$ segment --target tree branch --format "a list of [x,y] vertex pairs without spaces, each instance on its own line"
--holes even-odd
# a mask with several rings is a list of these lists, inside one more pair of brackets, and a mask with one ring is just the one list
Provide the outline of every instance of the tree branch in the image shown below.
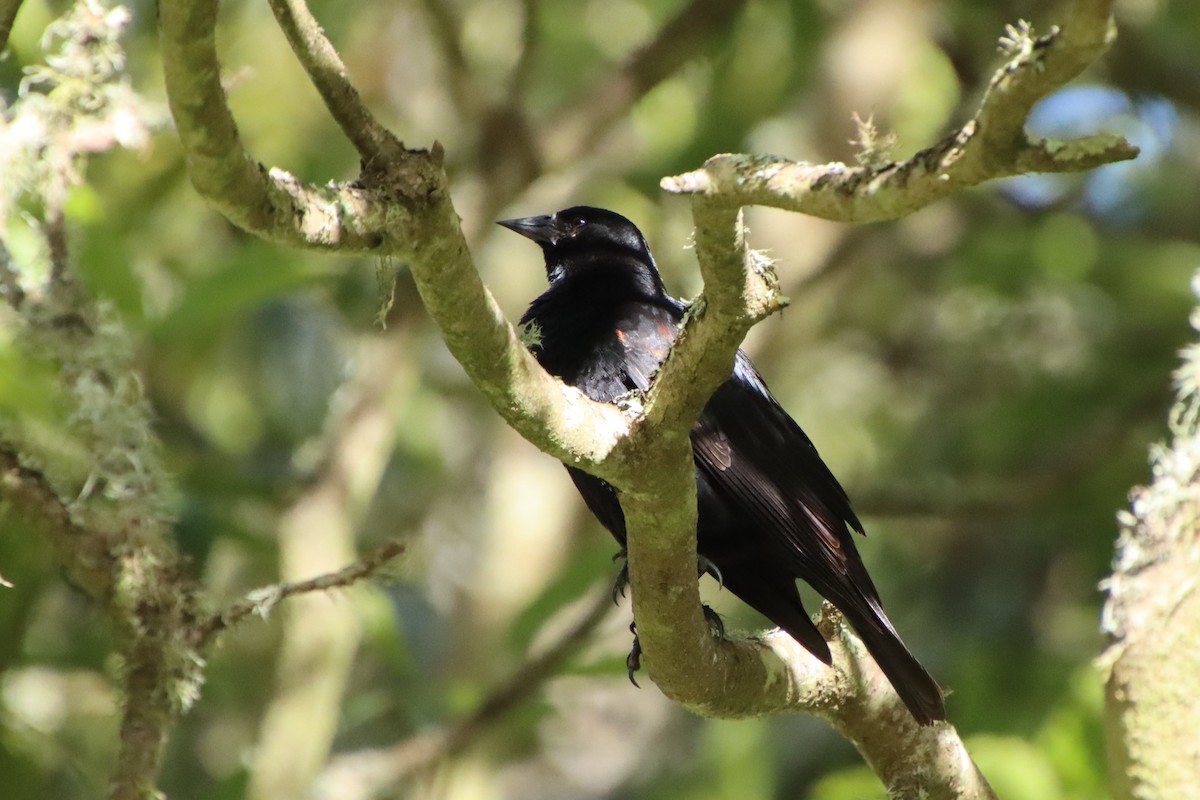
[[732,371],[734,356],[750,326],[781,306],[767,267],[762,268],[746,245],[740,210],[698,198],[694,204],[696,219],[696,252],[704,279],[704,291],[692,306],[678,338],[646,398],[645,413],[623,446],[634,452],[627,458],[637,469],[637,481],[619,485],[627,529],[627,554],[638,634],[650,675],[663,693],[705,715],[720,716],[759,714],[788,705],[783,682],[771,680],[771,671],[785,671],[785,665],[758,657],[762,649],[748,642],[716,642],[703,618],[695,574],[696,532],[696,488],[690,432],[712,392]]
[[[363,190],[334,184],[318,187],[302,183],[282,170],[268,170],[246,153],[226,101],[215,49],[216,0],[166,0],[159,4],[159,22],[168,99],[185,152],[189,175],[198,192],[238,225],[268,239],[292,246],[348,252],[373,252],[386,241],[381,213],[367,220]],[[365,132],[355,133],[356,143],[369,138]]]
[[[784,708],[803,708],[825,717],[851,739],[897,797],[992,797],[990,788],[969,759],[956,733],[949,725],[916,726],[854,636],[841,625],[839,636],[844,644],[832,672],[873,679],[830,682],[792,673],[797,664],[816,662],[797,647],[787,654],[745,642],[713,642],[700,612],[691,559],[695,551],[695,487],[687,433],[716,384],[728,374],[736,348],[751,325],[781,305],[769,265],[745,248],[738,207],[758,203],[817,213],[834,206],[843,219],[878,218],[906,214],[957,187],[1050,164],[1073,169],[1096,163],[1084,148],[1027,142],[1023,123],[1033,102],[1079,72],[1107,43],[1109,7],[1102,4],[1100,22],[1077,13],[1071,14],[1068,33],[1034,40],[1026,29],[1010,31],[1018,51],[994,79],[977,117],[956,136],[906,163],[874,169],[815,168],[744,156],[716,157],[700,172],[664,181],[664,188],[693,192],[698,257],[706,286],[646,401],[646,413],[622,445],[635,452],[628,461],[643,466],[637,484],[620,486],[627,527],[629,567],[639,634],[650,675],[666,695],[704,714],[719,716],[766,713]],[[1136,152],[1122,141],[1114,140],[1097,158]],[[787,184],[797,170],[809,172],[810,184],[802,189]],[[879,730],[893,731],[897,748],[882,746]],[[794,689],[822,687],[817,697]],[[785,686],[779,675],[793,676],[797,682]],[[654,452],[638,450],[653,440]],[[1096,3],[1081,5],[1096,12]]]
[[181,574],[178,556],[169,537],[169,480],[161,463],[147,403],[125,329],[110,307],[91,302],[75,281],[64,207],[70,190],[82,183],[82,160],[87,154],[139,141],[146,128],[142,113],[121,73],[125,55],[119,39],[130,17],[124,8],[109,9],[97,0],[80,0],[46,29],[47,63],[31,71],[28,81],[39,90],[23,93],[11,111],[28,129],[40,131],[20,144],[32,157],[34,177],[23,187],[42,205],[41,226],[47,265],[8,276],[6,292],[20,315],[19,344],[30,354],[54,364],[62,413],[63,438],[50,447],[24,419],[4,420],[6,443],[0,456],[2,490],[10,500],[43,523],[72,577],[100,602],[113,622],[121,661],[122,706],[117,755],[109,795],[117,800],[141,800],[152,792],[170,725],[199,694],[202,660],[185,636],[195,610],[192,586]]
[[197,647],[204,647],[216,636],[236,626],[249,616],[254,615],[265,618],[278,603],[290,597],[304,593],[329,591],[348,587],[372,576],[404,552],[406,546],[399,542],[389,542],[367,554],[342,569],[302,581],[265,586],[251,592],[225,610],[210,617],[193,628],[192,635]]
[[364,105],[357,90],[349,81],[346,69],[338,53],[326,37],[304,0],[268,0],[271,8],[292,49],[333,117],[349,140],[354,145],[367,168],[379,158],[393,159],[403,151],[403,146],[390,131],[385,128]]
[[61,562],[66,566],[71,578],[95,600],[106,607],[112,600],[111,576],[114,569],[114,560],[105,542],[75,522],[66,504],[58,495],[42,472],[22,464],[21,458],[16,449],[7,443],[0,443],[0,495],[23,517],[37,522],[48,534]]
[[1035,102],[1065,85],[1107,49],[1115,33],[1111,21],[1112,0],[1075,0],[1066,7],[1063,25],[1037,38],[1027,24],[1010,27],[1001,44],[1009,59],[993,76],[977,113],[961,129],[905,161],[873,166],[848,167],[840,163],[813,165],[770,156],[724,154],[712,157],[698,170],[662,180],[665,191],[703,195],[734,205],[764,205],[840,221],[875,221],[899,218],[962,189],[994,179],[1032,172],[1081,171],[1136,157],[1139,150],[1118,136],[1098,135],[1070,141],[1030,140],[1023,126]]
[[[1106,683],[1105,721],[1111,789],[1116,799],[1186,797],[1196,792],[1196,731],[1200,726],[1200,710],[1195,701],[1200,664],[1200,482],[1200,343],[1184,350],[1184,363],[1175,374],[1180,396],[1169,421],[1173,437],[1170,448],[1159,446],[1152,452],[1154,483],[1134,490],[1130,511],[1119,513],[1120,530],[1112,575],[1103,583],[1108,595],[1102,615],[1102,627],[1110,643],[1098,663]],[[1191,323],[1200,331],[1200,316],[1194,310]],[[1193,288],[1200,296],[1200,278],[1193,278]]]
[[710,396],[732,371],[735,353],[753,325],[786,306],[788,300],[778,292],[778,283],[772,263],[767,256],[747,247],[741,210],[697,196],[692,204],[695,224],[695,250],[705,288],[691,306],[674,348],[656,378],[646,404],[646,424],[688,434]]

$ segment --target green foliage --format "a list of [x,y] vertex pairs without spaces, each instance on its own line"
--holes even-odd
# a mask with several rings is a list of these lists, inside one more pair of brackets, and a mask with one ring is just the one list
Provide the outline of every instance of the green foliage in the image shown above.
[[611,574],[614,563],[611,546],[602,540],[583,548],[571,562],[565,565],[540,593],[510,624],[508,634],[511,646],[517,652],[527,651],[534,637],[553,615],[570,602],[580,598],[581,588],[594,586]]

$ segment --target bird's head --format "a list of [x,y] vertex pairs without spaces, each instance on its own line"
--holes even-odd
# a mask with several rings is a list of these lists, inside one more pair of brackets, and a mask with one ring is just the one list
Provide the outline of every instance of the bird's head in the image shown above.
[[639,229],[629,220],[616,212],[587,206],[577,206],[559,211],[554,214],[506,220],[497,223],[536,242],[544,253],[548,276],[552,282],[568,276],[577,270],[602,262],[615,265],[634,265],[649,269],[657,284],[657,272],[647,244]]

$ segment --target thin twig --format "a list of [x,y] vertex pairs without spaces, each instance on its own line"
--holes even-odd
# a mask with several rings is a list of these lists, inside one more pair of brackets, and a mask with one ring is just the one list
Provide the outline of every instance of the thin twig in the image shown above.
[[50,535],[61,561],[66,565],[72,578],[96,600],[105,606],[110,602],[112,591],[111,584],[114,560],[103,539],[75,522],[67,505],[50,484],[43,472],[24,465],[16,450],[6,443],[0,443],[0,496],[23,516],[41,524]]
[[3,52],[6,47],[17,14],[22,4],[22,0],[0,0],[0,52]]
[[[363,333],[352,357],[353,373],[337,392],[326,421],[318,469],[279,519],[277,531],[280,582],[297,582],[355,559],[354,541],[394,449],[399,430],[393,411],[411,391],[414,373],[396,353],[411,342],[406,318],[383,334]],[[280,645],[275,666],[276,686],[265,708],[254,751],[254,768],[247,787],[247,799],[309,796],[314,779],[326,763],[337,731],[340,710],[362,635],[355,608],[311,594],[289,600],[280,627]]]
[[610,591],[606,590],[597,594],[585,614],[543,651],[522,664],[509,677],[493,688],[473,711],[460,719],[401,741],[388,747],[344,754],[334,758],[319,780],[316,796],[337,796],[345,800],[375,796],[408,777],[427,770],[446,759],[460,753],[493,727],[499,721],[531,700],[546,682],[560,671],[567,662],[588,640],[597,627],[613,609]]
[[337,123],[358,152],[365,165],[393,155],[403,149],[403,145],[375,117],[364,105],[357,90],[349,81],[345,65],[303,0],[269,0],[270,6],[293,51]]
[[344,588],[372,576],[405,551],[405,544],[398,542],[389,542],[375,549],[354,563],[340,570],[299,582],[269,585],[252,591],[242,599],[221,612],[208,618],[194,628],[192,635],[196,647],[201,648],[208,644],[214,636],[233,627],[252,614],[266,617],[276,604],[285,599],[303,593]]
[[447,757],[459,752],[478,736],[486,727],[522,705],[550,678],[554,676],[588,639],[596,628],[614,608],[611,591],[607,590],[599,593],[583,616],[576,624],[563,633],[559,639],[539,654],[527,661],[506,680],[492,690],[478,707],[470,714],[450,727],[446,737],[447,747],[442,757]]
[[653,39],[630,56],[619,69],[605,77],[582,94],[567,108],[557,110],[538,140],[544,142],[544,162],[553,168],[572,162],[591,151],[616,120],[621,119],[636,102],[700,51],[716,35],[726,30],[745,4],[745,0],[691,0],[670,20],[661,27]]

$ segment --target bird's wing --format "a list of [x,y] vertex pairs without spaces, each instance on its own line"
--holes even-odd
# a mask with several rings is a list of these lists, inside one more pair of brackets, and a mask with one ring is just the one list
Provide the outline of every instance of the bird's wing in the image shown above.
[[631,302],[620,308],[616,319],[615,336],[622,351],[622,367],[627,378],[627,388],[648,391],[654,375],[667,356],[678,332],[677,325],[681,310],[672,305]]
[[842,487],[821,459],[811,441],[772,396],[746,356],[739,351],[733,377],[716,390],[693,431],[692,440],[697,465],[730,503],[739,507],[751,523],[770,533],[783,557],[797,559],[804,574],[858,574],[860,566],[846,527],[863,530]]

